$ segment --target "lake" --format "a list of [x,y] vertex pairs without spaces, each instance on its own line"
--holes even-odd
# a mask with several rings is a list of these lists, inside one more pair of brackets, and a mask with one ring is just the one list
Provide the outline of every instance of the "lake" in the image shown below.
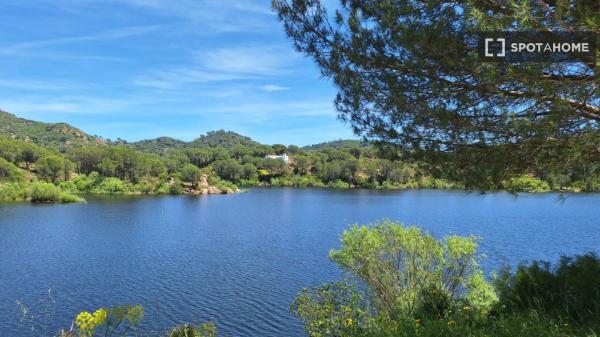
[[177,323],[215,321],[221,332],[231,336],[303,336],[302,324],[289,313],[289,305],[301,288],[340,278],[343,274],[326,258],[330,249],[339,246],[340,233],[351,223],[369,223],[386,218],[420,226],[440,237],[449,234],[474,234],[483,237],[481,251],[487,255],[484,265],[488,272],[501,265],[534,259],[557,260],[561,254],[574,254],[600,250],[600,194],[567,195],[564,199],[558,194],[522,194],[517,197],[507,193],[482,194],[447,191],[412,191],[390,192],[284,188],[280,189],[253,189],[244,194],[201,197],[176,196],[154,197],[87,197],[89,204],[56,205],[0,204],[0,331],[7,336],[31,336],[32,322],[22,322],[16,300],[22,301],[35,316],[36,336],[51,335],[61,327],[68,328],[76,312],[127,303],[143,305],[146,310],[145,328],[158,332]]

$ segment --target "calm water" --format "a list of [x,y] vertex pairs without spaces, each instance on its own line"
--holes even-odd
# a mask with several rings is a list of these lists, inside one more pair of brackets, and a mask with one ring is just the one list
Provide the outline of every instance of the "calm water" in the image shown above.
[[[600,195],[575,195],[563,200],[556,194],[522,195],[518,198],[504,193],[482,195],[439,191],[408,191],[391,193],[302,189],[255,189],[246,194],[194,198],[184,197],[88,198],[89,204],[56,205],[0,204],[0,331],[7,336],[31,336],[31,323],[21,323],[16,300],[22,300],[41,321],[49,319],[47,336],[61,327],[68,327],[74,314],[79,311],[127,303],[141,303],[147,311],[146,329],[160,330],[178,323],[213,321],[229,336],[303,336],[301,324],[288,312],[289,304],[300,289],[340,277],[341,273],[326,259],[330,248],[337,247],[340,233],[348,224],[373,222],[385,218],[422,226],[439,237],[451,233],[480,235],[484,238],[482,249],[488,256],[485,265],[488,271],[501,264],[533,259],[557,260],[560,254],[573,254],[600,250]],[[35,335],[44,335],[39,329]]]

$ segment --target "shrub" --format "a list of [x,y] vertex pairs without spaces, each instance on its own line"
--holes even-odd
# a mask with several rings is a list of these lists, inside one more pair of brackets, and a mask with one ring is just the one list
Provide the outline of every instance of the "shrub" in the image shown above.
[[333,181],[328,183],[328,187],[340,189],[347,189],[351,188],[351,186],[350,184],[338,179],[338,180]]
[[168,335],[168,337],[217,337],[217,329],[215,323],[206,323],[199,327],[186,324],[182,326],[174,328]]
[[216,176],[210,176],[208,177],[208,181],[209,185],[213,186],[226,193],[238,191],[238,187],[233,183],[225,180],[223,180]]
[[477,239],[472,237],[449,236],[443,240],[439,240],[415,227],[405,227],[400,224],[386,221],[374,226],[355,226],[342,234],[342,248],[331,251],[330,257],[335,262],[367,285],[373,293],[372,302],[381,311],[386,313],[389,317],[410,316],[423,311],[429,297],[424,295],[431,291],[440,292],[452,300],[465,302],[482,312],[486,312],[497,299],[491,285],[485,281],[476,257],[477,247]]
[[40,182],[36,182],[31,184],[30,191],[30,195],[29,199],[33,202],[55,202],[66,203],[79,202],[83,201],[83,199],[63,191],[58,187],[54,185],[49,183]]
[[398,336],[397,326],[406,320],[411,321],[414,329],[415,319],[432,320],[445,319],[459,308],[468,308],[473,317],[484,317],[497,300],[493,287],[484,278],[476,257],[478,243],[475,237],[450,236],[439,240],[415,227],[406,227],[397,223],[384,221],[374,226],[354,226],[343,233],[341,249],[331,251],[330,258],[350,274],[352,280],[358,281],[359,287],[354,287],[348,282],[329,284],[313,289],[304,289],[292,306],[292,312],[302,318],[309,336],[374,336],[381,335]]
[[124,182],[117,178],[111,177],[110,178],[106,178],[97,186],[93,188],[92,192],[100,194],[122,194],[130,191],[129,186]]
[[59,198],[60,193],[60,189],[53,185],[48,183],[32,183],[30,193],[30,198],[32,202],[57,202]]
[[507,269],[503,270],[496,282],[500,297],[499,305],[511,312],[522,312],[534,310],[558,318],[563,317],[578,322],[596,322],[600,316],[600,258],[593,253],[572,257],[562,257],[557,265],[553,267],[549,262],[536,261],[528,265],[519,265],[514,273]]
[[69,193],[54,185],[44,182],[34,182],[30,183],[12,183],[0,184],[0,200],[5,201],[29,201],[37,203],[62,203],[85,202],[85,200],[79,197]]
[[72,181],[77,191],[81,193],[91,193],[93,189],[97,186],[103,181],[103,177],[99,175],[100,174],[96,172],[92,172],[88,175],[84,175],[82,174],[75,177]]
[[24,176],[22,172],[15,165],[0,157],[0,180],[15,181],[19,181],[23,180]]
[[27,184],[23,183],[5,183],[0,185],[0,201],[26,201],[29,197],[29,189],[27,188]]
[[516,177],[510,179],[504,183],[506,189],[511,192],[546,192],[550,190],[548,183],[537,178],[527,175]]

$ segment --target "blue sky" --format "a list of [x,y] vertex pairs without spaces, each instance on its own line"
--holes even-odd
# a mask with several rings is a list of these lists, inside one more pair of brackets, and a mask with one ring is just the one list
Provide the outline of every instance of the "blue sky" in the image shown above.
[[129,141],[166,136],[190,140],[208,131],[219,129],[232,130],[268,144],[278,143],[303,145],[341,138],[353,138],[350,127],[337,119],[333,103],[336,90],[329,80],[323,78],[312,61],[295,51],[270,7],[269,0],[0,0],[0,108],[26,118],[50,122],[64,121],[93,134],[113,139],[120,137]]

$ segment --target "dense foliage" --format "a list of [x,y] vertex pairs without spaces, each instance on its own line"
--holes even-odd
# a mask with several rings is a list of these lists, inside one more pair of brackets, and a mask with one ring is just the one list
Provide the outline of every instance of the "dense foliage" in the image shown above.
[[[231,132],[215,131],[188,143],[164,137],[151,141],[128,143],[124,141],[99,143],[63,143],[71,146],[42,146],[22,137],[8,138],[0,137],[0,182],[30,182],[43,180],[60,187],[63,192],[73,193],[132,194],[195,194],[233,192],[240,186],[277,186],[390,189],[419,188],[465,188],[466,186],[453,180],[452,169],[442,170],[427,162],[406,158],[389,159],[386,148],[373,146],[360,141],[336,141],[303,148],[291,145],[263,145]],[[513,192],[576,191],[600,191],[600,166],[582,159],[559,168],[553,167],[541,168],[533,173],[508,178],[494,188],[504,188]],[[19,200],[33,200],[25,183],[4,187],[4,199]],[[288,155],[288,162],[280,158],[268,158],[268,155]],[[18,193],[13,193],[17,187],[23,189]]]
[[[585,162],[598,162],[600,152],[595,146],[599,139],[600,104],[598,67],[600,58],[594,63],[505,63],[483,62],[478,58],[476,46],[479,31],[585,31],[592,34],[600,32],[600,3],[594,0],[558,1],[483,1],[473,0],[453,1],[340,1],[334,12],[328,12],[324,0],[279,0],[273,2],[286,31],[297,49],[313,58],[325,76],[331,78],[339,89],[335,102],[341,118],[351,123],[356,133],[368,139],[396,145],[401,155],[410,155],[437,165],[468,185],[487,189],[499,186],[509,177],[533,171],[552,164],[560,167],[580,157]],[[600,55],[600,45],[596,45],[596,53]]]
[[562,257],[558,264],[554,266],[547,262],[536,261],[528,265],[520,265],[514,272],[504,269],[496,281],[501,300],[499,304],[500,310],[520,312],[536,311],[553,317],[566,319],[575,324],[581,323],[600,324],[600,258],[592,252],[584,255],[572,257]]

